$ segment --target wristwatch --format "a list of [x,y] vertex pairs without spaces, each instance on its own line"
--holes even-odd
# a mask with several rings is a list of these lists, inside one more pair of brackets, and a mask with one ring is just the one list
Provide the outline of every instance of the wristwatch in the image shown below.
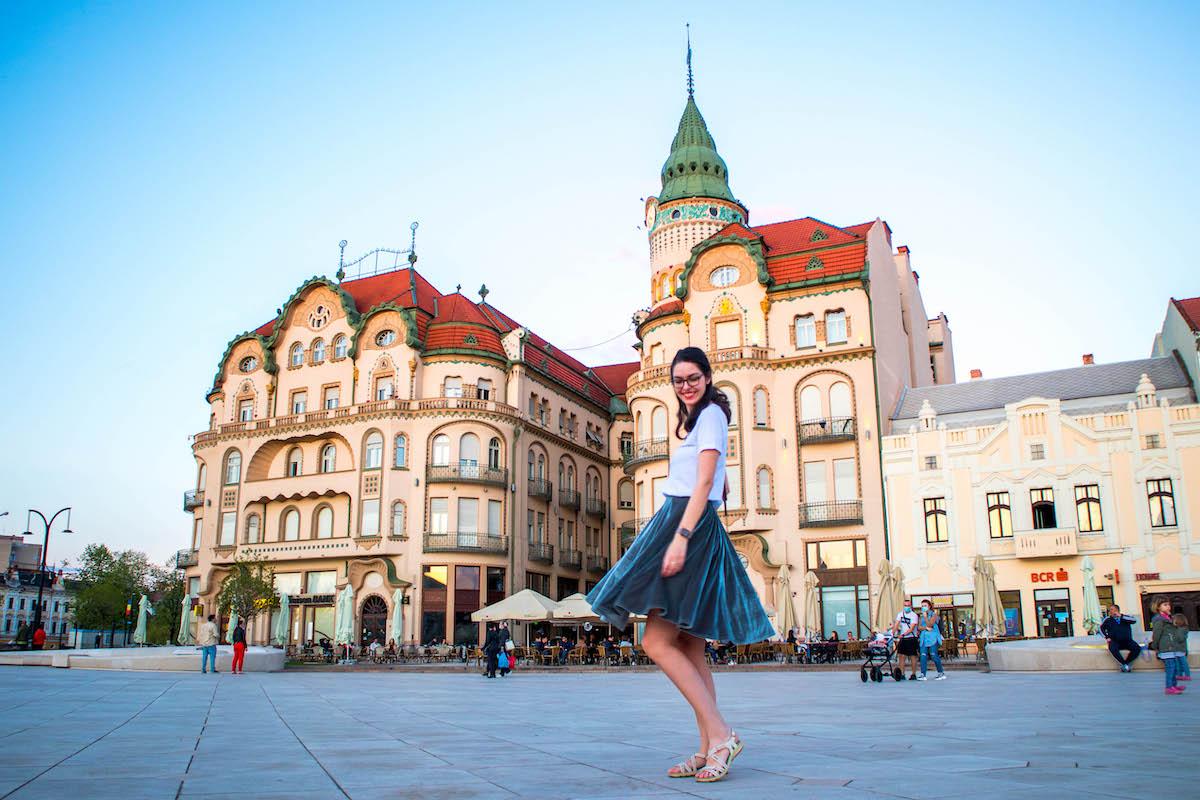
[[693,530],[681,526],[677,531],[677,534],[683,537],[684,539],[689,540],[693,537]]

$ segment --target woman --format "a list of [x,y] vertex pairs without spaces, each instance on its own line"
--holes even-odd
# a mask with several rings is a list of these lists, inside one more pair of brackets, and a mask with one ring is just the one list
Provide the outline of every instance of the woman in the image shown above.
[[920,674],[916,680],[921,681],[927,680],[927,672],[928,662],[931,657],[937,670],[936,680],[945,680],[945,675],[939,651],[940,645],[943,640],[939,623],[939,613],[933,609],[931,602],[927,599],[922,602],[919,626],[919,632]]
[[725,460],[730,414],[728,399],[713,386],[710,363],[702,350],[691,346],[678,351],[671,364],[671,382],[679,401],[675,434],[682,442],[671,452],[668,477],[663,488],[664,502],[624,556],[587,596],[594,611],[608,623],[623,631],[632,613],[649,615],[641,645],[677,688],[694,710],[700,737],[700,751],[668,770],[668,777],[693,777],[701,783],[723,779],[744,745],[718,710],[712,676],[705,660],[705,639],[747,644],[769,639],[775,632],[716,512],[726,490]]

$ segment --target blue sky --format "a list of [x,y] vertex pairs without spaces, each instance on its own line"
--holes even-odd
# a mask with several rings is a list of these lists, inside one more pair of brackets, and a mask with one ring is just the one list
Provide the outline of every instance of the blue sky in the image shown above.
[[[188,525],[179,500],[194,479],[188,437],[207,425],[204,393],[231,336],[265,321],[304,278],[335,271],[338,239],[349,239],[348,255],[407,243],[409,221],[419,220],[419,268],[443,291],[489,285],[489,300],[563,347],[585,346],[617,336],[649,298],[641,198],[653,193],[684,101],[684,21],[692,22],[698,101],[754,223],[811,215],[843,226],[882,217],[911,250],[929,312],[950,314],[960,377],[974,366],[993,376],[1075,365],[1084,351],[1108,362],[1146,356],[1169,298],[1200,295],[1200,271],[1194,262],[1200,13],[1196,4],[743,4],[689,3],[687,18],[668,6],[617,3],[567,10],[557,4],[225,4],[5,3],[0,12],[0,236],[6,246],[9,299],[0,321],[7,357],[0,430],[0,533],[24,530],[25,509],[74,505],[73,536],[53,540],[50,560],[73,557],[90,541],[143,549],[158,561],[187,543]],[[590,364],[630,359],[630,335],[577,354]]]

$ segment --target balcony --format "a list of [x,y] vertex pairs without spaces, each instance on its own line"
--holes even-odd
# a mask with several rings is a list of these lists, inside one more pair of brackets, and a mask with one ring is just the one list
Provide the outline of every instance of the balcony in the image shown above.
[[427,483],[472,483],[508,487],[508,473],[506,469],[489,467],[469,462],[461,462],[456,464],[442,465],[432,465],[427,468]]
[[607,509],[605,502],[599,498],[587,498],[585,502],[585,512],[590,515],[605,519]]
[[490,535],[486,533],[458,531],[460,532],[425,532],[424,537],[424,551],[428,553],[441,552],[456,552],[494,554],[508,554],[508,537]]
[[825,442],[844,441],[853,441],[856,437],[856,420],[852,417],[831,417],[804,421],[799,423],[797,437],[800,444],[805,445]]
[[609,560],[607,556],[599,555],[589,555],[587,558],[587,570],[592,573],[602,574],[609,569]]
[[548,502],[551,500],[553,491],[551,481],[545,479],[535,478],[529,478],[528,483],[527,492],[529,497],[543,500]]
[[559,566],[579,570],[582,564],[582,553],[577,550],[572,550],[564,549],[559,551]]
[[176,569],[183,569],[198,565],[198,553],[189,549],[177,551],[175,562]]
[[184,512],[190,512],[197,508],[202,507],[204,503],[204,490],[190,490],[184,492],[183,507]]
[[631,452],[623,457],[625,474],[631,475],[636,467],[642,464],[657,460],[668,458],[668,443],[666,437],[657,439],[641,440],[634,443]]
[[1039,558],[1077,555],[1079,552],[1075,528],[1051,528],[1031,531],[1019,531],[1014,533],[1015,555],[1019,558]]
[[577,491],[560,487],[558,491],[558,503],[560,507],[578,511],[580,508],[580,493]]
[[554,560],[554,548],[552,544],[537,542],[528,542],[528,561],[552,565]]
[[861,499],[848,501],[835,501],[808,503],[799,504],[799,527],[828,527],[861,524],[863,520]]

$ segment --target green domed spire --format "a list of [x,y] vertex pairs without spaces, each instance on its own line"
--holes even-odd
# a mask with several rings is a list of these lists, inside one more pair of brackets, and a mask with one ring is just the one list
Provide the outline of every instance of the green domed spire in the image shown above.
[[688,99],[668,158],[661,171],[662,190],[658,198],[660,203],[683,198],[696,197],[720,199],[737,202],[729,188],[726,164],[716,150],[716,145],[694,100],[691,66],[691,50],[689,41],[688,54]]

